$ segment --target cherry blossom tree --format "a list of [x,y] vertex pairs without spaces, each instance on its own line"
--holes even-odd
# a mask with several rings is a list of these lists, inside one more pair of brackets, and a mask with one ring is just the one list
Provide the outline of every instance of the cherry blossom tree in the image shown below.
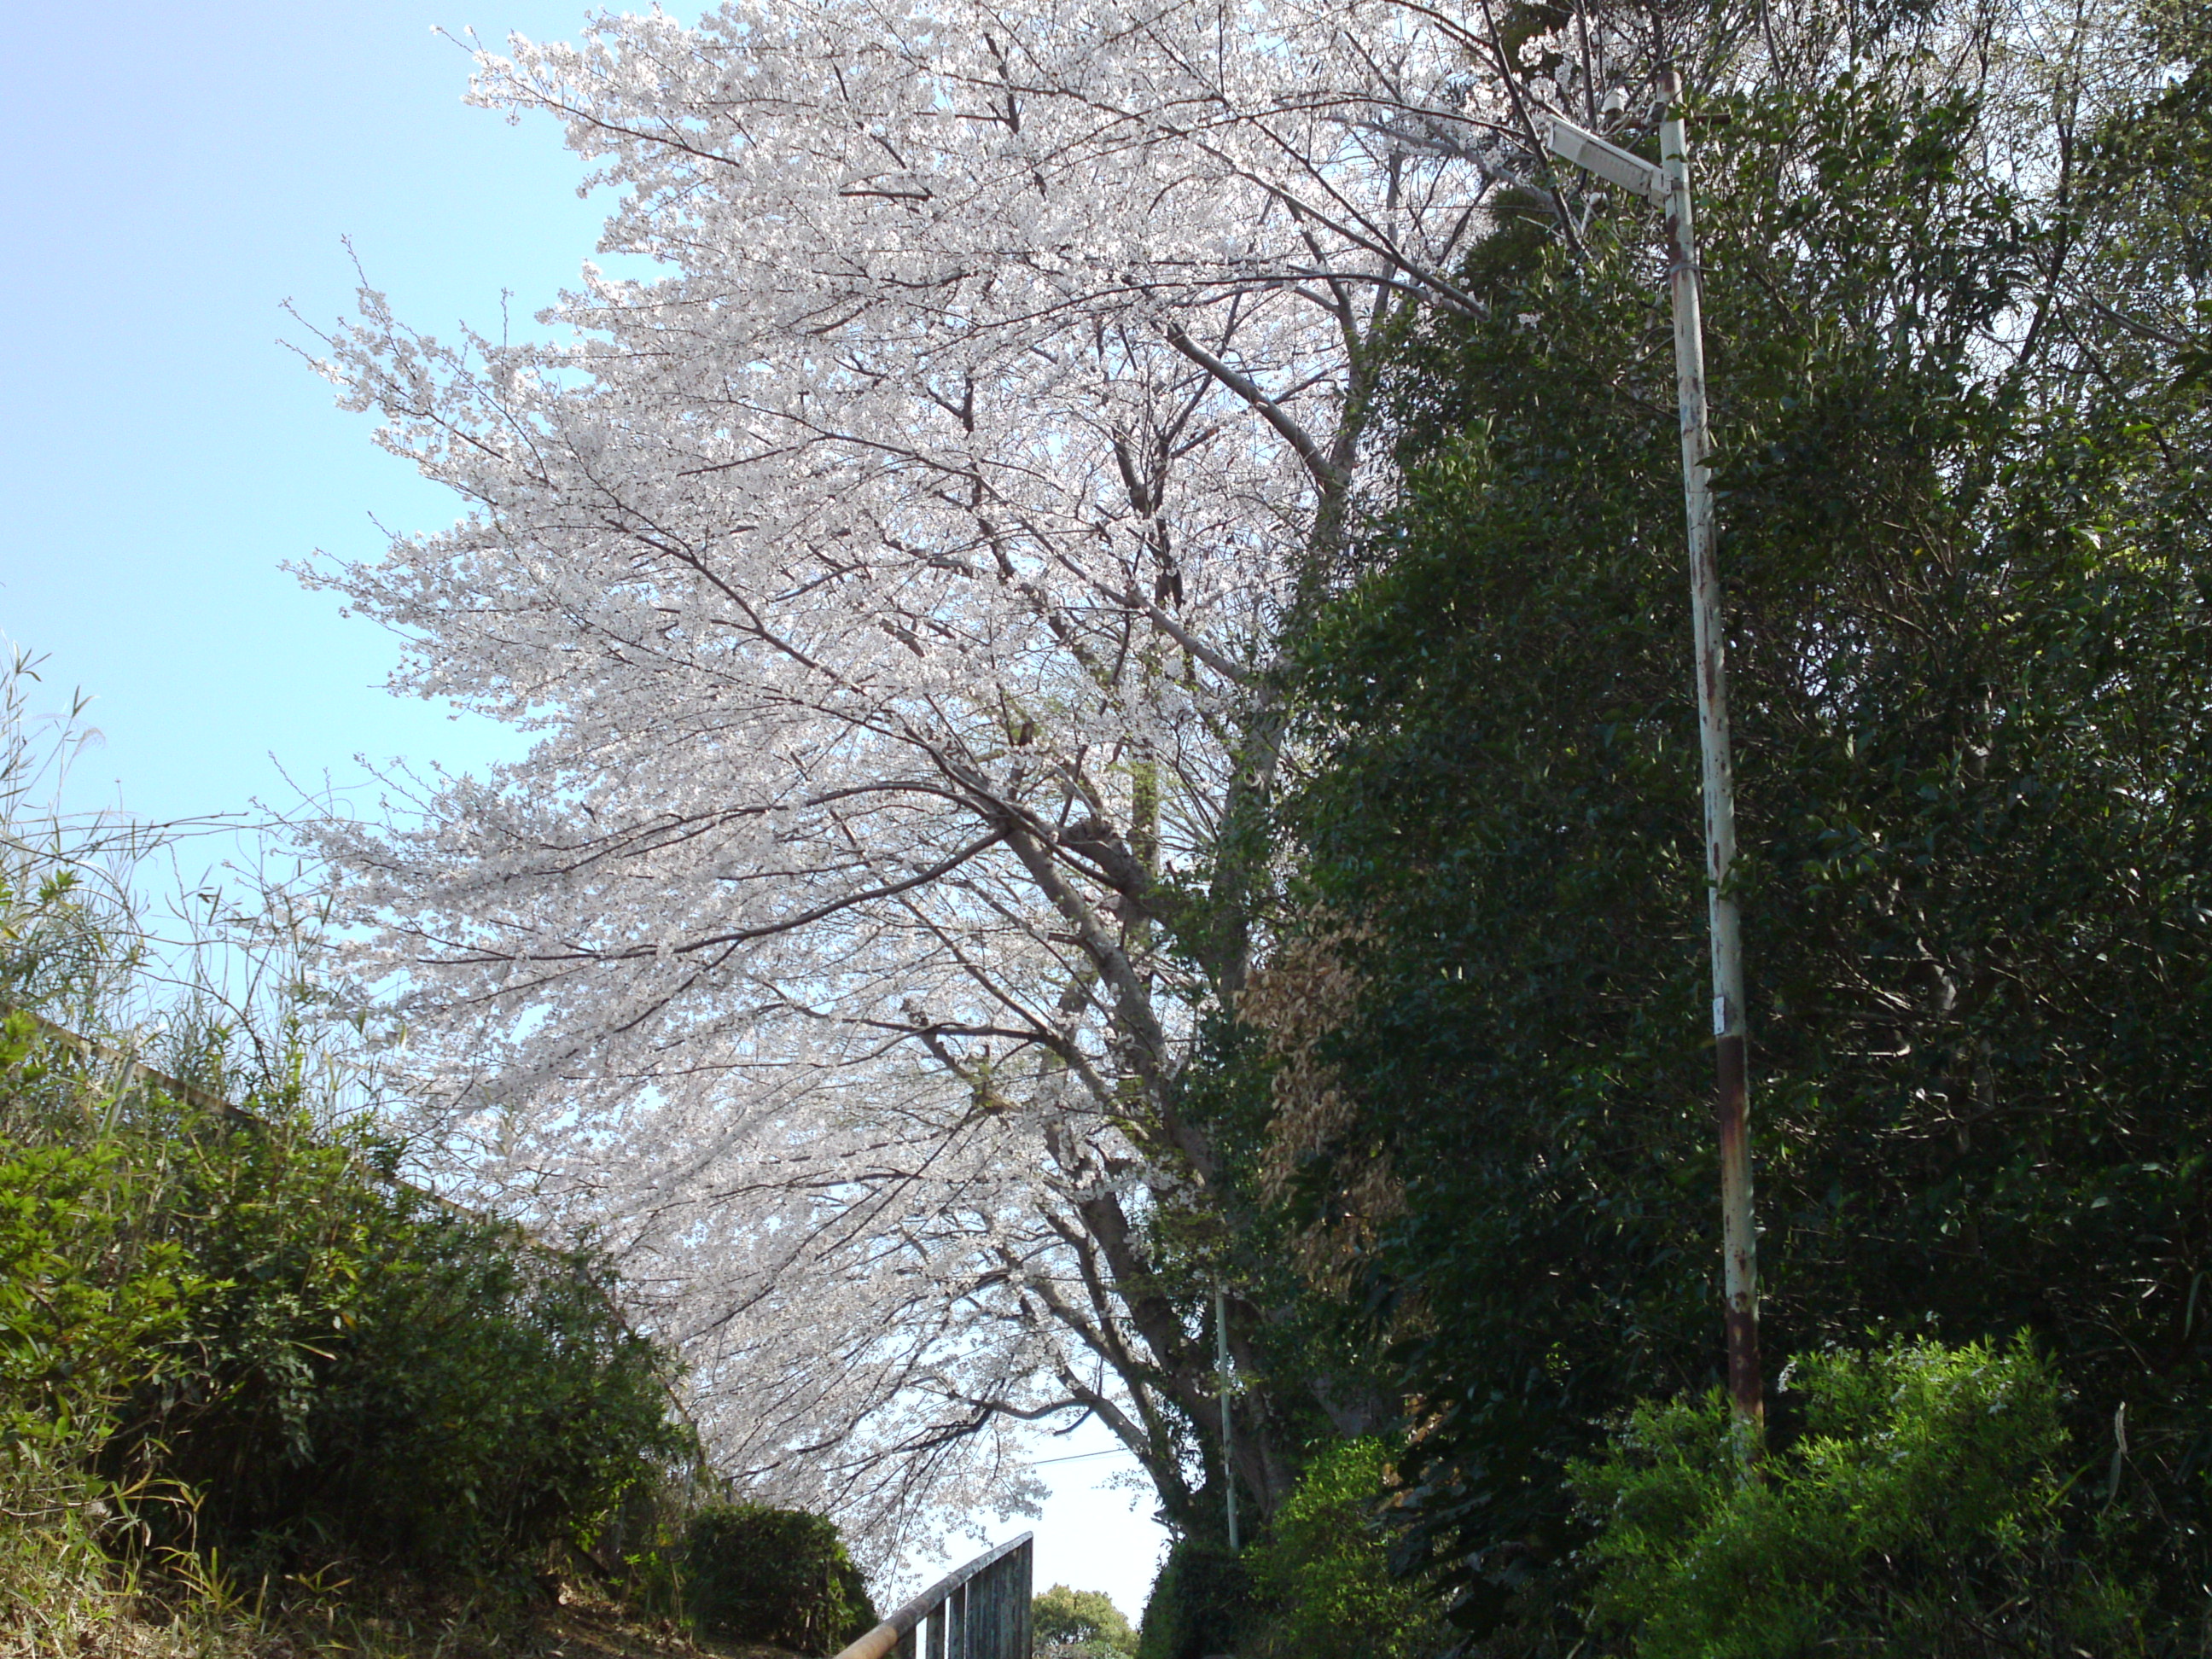
[[[319,353],[348,407],[381,412],[380,441],[464,498],[459,523],[315,576],[410,642],[398,690],[452,699],[532,733],[528,757],[478,777],[397,775],[380,820],[329,819],[314,831],[361,927],[348,969],[404,1022],[423,1127],[478,1192],[616,1245],[655,1326],[683,1346],[710,1443],[747,1488],[838,1513],[881,1559],[919,1542],[931,1516],[1024,1498],[1023,1448],[1035,1426],[1102,1419],[1141,1461],[1171,1519],[1189,1517],[1219,1417],[1210,1335],[1183,1285],[1208,1265],[1158,1223],[1218,1203],[1219,1159],[1177,1097],[1196,1014],[1243,982],[1269,873],[1242,831],[1283,763],[1269,644],[1332,577],[1342,528],[1380,466],[1362,444],[1371,347],[1417,305],[1475,306],[1455,272],[1498,185],[1527,177],[1536,114],[1496,34],[1402,2],[981,0],[731,3],[691,27],[661,15],[598,18],[582,43],[480,54],[474,99],[502,111],[551,113],[619,197],[602,248],[659,263],[650,281],[592,271],[545,317],[554,339],[437,341],[405,327],[373,290]],[[1262,1379],[1240,1395],[1239,1482],[1265,1509],[1289,1480]],[[1245,1358],[1259,1313],[1231,1288],[1231,1340]],[[1590,73],[1559,95],[1595,106]]]

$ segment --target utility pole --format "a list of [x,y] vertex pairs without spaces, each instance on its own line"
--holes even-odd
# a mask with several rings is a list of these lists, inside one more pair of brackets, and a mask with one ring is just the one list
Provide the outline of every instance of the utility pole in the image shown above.
[[1225,1291],[1218,1283],[1214,1296],[1217,1341],[1217,1394],[1220,1412],[1221,1439],[1228,1541],[1232,1552],[1240,1547],[1233,1452],[1231,1396],[1231,1362],[1226,1324]]
[[1725,672],[1725,646],[1709,470],[1710,435],[1701,328],[1701,307],[1680,76],[1670,65],[1660,75],[1662,162],[1659,167],[1560,118],[1552,118],[1548,147],[1564,159],[1664,207],[1669,245],[1668,266],[1690,563],[1706,854],[1718,1135],[1721,1158],[1726,1340],[1733,1441],[1739,1463],[1747,1470],[1758,1457],[1763,1436],[1763,1388],[1758,1344],[1758,1285],[1749,1146],[1744,982],[1740,917],[1730,881],[1735,854],[1735,796]]

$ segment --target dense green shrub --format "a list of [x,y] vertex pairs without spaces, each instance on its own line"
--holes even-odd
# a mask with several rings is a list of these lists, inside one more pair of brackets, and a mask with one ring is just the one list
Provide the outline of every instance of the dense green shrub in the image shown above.
[[1137,1651],[1139,1659],[1206,1659],[1206,1656],[1236,1652],[1257,1625],[1257,1610],[1250,1572],[1242,1556],[1220,1542],[1199,1536],[1183,1536],[1173,1543],[1158,1576],[1143,1614]]
[[[106,1488],[87,1467],[112,1426],[113,1413],[137,1389],[176,1361],[173,1340],[201,1285],[184,1267],[179,1251],[143,1237],[143,1183],[113,1144],[100,1140],[87,1147],[13,1146],[0,1155],[0,1640],[58,1650],[97,1613],[104,1564],[99,1517]],[[0,1066],[21,1062],[32,1043],[31,1023],[18,1015],[0,1029]]]
[[[144,1211],[141,1182],[127,1166],[120,1146],[105,1139],[83,1149],[64,1146],[17,1147],[0,1161],[0,1443],[11,1456],[48,1452],[105,1432],[111,1410],[175,1363],[174,1340],[185,1325],[192,1302],[210,1287],[185,1270],[183,1253],[173,1243],[133,1237]],[[0,1035],[0,1066],[23,1045],[22,1028]]]
[[1127,1620],[1104,1592],[1079,1590],[1058,1583],[1033,1597],[1031,1614],[1032,1645],[1036,1659],[1121,1659],[1137,1651],[1136,1636]]
[[198,1492],[200,1537],[247,1568],[283,1570],[337,1554],[384,1560],[428,1578],[524,1575],[555,1563],[562,1547],[584,1543],[629,1487],[685,1455],[685,1437],[669,1420],[663,1361],[648,1340],[629,1329],[615,1305],[612,1271],[594,1255],[538,1249],[510,1225],[454,1211],[390,1180],[391,1152],[362,1133],[319,1137],[298,1120],[254,1129],[211,1125],[182,1113],[155,1129],[175,1151],[165,1213],[167,1226],[214,1288],[196,1307],[186,1337],[192,1361],[145,1393],[137,1432],[163,1447],[166,1469]]
[[1254,1582],[1269,1612],[1260,1647],[1265,1653],[1297,1659],[1412,1659],[1441,1647],[1445,1634],[1435,1601],[1419,1584],[1392,1574],[1382,1510],[1395,1483],[1391,1448],[1380,1439],[1370,1437],[1332,1445],[1318,1455],[1303,1474],[1294,1492],[1273,1517],[1268,1534],[1249,1554]]
[[804,1511],[758,1505],[716,1505],[702,1510],[690,1519],[681,1565],[686,1602],[693,1624],[707,1635],[775,1644],[809,1654],[835,1652],[878,1622],[862,1577],[852,1562],[834,1522]]
[[2130,1597],[2069,1548],[2062,1515],[2071,1480],[2056,1378],[2023,1338],[2008,1348],[1919,1343],[1867,1355],[1833,1353],[1799,1361],[1792,1374],[1805,1411],[1805,1431],[1750,1482],[1740,1479],[1726,1451],[1723,1395],[1637,1407],[1605,1458],[1576,1465],[1574,1485],[1597,1526],[1595,1610],[1601,1622],[1630,1632],[1644,1659],[1786,1659],[1820,1653],[2124,1655],[2142,1650]]
[[[1871,1325],[1962,1342],[2030,1330],[2069,1380],[2068,1426],[2084,1447],[2125,1407],[2130,1446],[2115,1504],[2159,1519],[2135,1535],[2169,1650],[2197,1653],[2212,1557],[2212,1326],[2200,1291],[2212,1234],[2212,658],[2206,653],[2212,382],[2089,309],[2038,337],[2094,343],[2095,377],[2055,362],[1993,374],[1984,346],[2063,283],[2039,262],[2075,233],[2025,204],[1985,158],[2010,114],[1858,43],[1851,73],[1745,87],[1694,112],[1726,580],[1761,1232],[1762,1339],[1771,1359],[1856,1341]],[[1299,1237],[1347,1239],[1345,1294],[1394,1368],[1387,1398],[1420,1401],[1408,1540],[1459,1589],[1461,1627],[1482,1638],[1567,1601],[1583,1534],[1562,1474],[1634,1400],[1694,1395],[1722,1361],[1699,748],[1684,586],[1679,434],[1668,354],[1652,346],[1651,216],[1641,204],[1565,235],[1507,222],[1479,257],[1483,307],[1411,329],[1378,382],[1403,487],[1300,646],[1296,702],[1315,744],[1285,803],[1310,942],[1355,989],[1351,1012],[1312,1051],[1334,1103],[1279,1143]],[[2159,156],[2099,197],[2117,276],[2100,306],[2148,315],[2184,233],[2199,273],[2212,207],[2197,155],[2212,103],[2212,34],[2162,46],[2161,92],[2107,158]]]
[[[612,1512],[697,1454],[690,1435],[669,1420],[666,1361],[623,1321],[603,1258],[538,1247],[510,1224],[453,1209],[398,1181],[399,1152],[333,1104],[354,1072],[320,1048],[323,1030],[299,963],[257,958],[258,991],[145,1002],[144,938],[131,895],[150,838],[125,822],[27,823],[20,815],[32,782],[58,763],[26,736],[22,663],[0,670],[0,1613],[37,1601],[97,1603],[104,1542],[206,1578],[213,1559],[240,1589],[337,1566],[379,1565],[426,1589],[453,1581],[524,1583],[595,1540]],[[167,1078],[124,1060],[150,1030]]]
[[0,1428],[21,1511],[34,1474],[82,1506],[88,1480],[140,1492],[138,1536],[164,1547],[211,1550],[247,1583],[343,1560],[377,1562],[424,1581],[528,1577],[586,1541],[625,1493],[692,1455],[689,1437],[669,1419],[665,1361],[617,1310],[611,1269],[594,1255],[538,1249],[510,1225],[454,1211],[392,1179],[393,1152],[362,1131],[318,1132],[300,1115],[258,1123],[182,1104],[154,1089],[104,1090],[69,1049],[18,1013],[0,1040],[0,1127],[16,1149],[0,1167]]

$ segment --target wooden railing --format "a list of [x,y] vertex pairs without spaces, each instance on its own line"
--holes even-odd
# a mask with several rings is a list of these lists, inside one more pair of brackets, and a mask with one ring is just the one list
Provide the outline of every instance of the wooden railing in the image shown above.
[[883,1622],[836,1656],[837,1659],[1030,1659],[1031,1638],[1032,1534],[1025,1533],[964,1565],[897,1609]]

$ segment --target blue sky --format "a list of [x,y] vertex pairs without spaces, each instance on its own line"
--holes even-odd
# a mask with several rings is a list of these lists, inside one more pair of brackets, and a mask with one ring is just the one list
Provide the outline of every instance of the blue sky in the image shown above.
[[[336,412],[327,390],[278,339],[306,337],[282,304],[325,322],[349,309],[356,278],[343,238],[405,314],[442,333],[460,318],[495,320],[504,287],[523,316],[550,298],[592,249],[600,212],[574,193],[580,171],[548,123],[519,127],[460,105],[466,55],[431,32],[438,0],[341,0],[287,7],[247,3],[28,9],[15,16],[0,76],[8,251],[0,279],[0,630],[46,656],[49,686],[88,690],[106,744],[79,769],[81,789],[116,791],[133,811],[161,818],[235,808],[283,788],[274,762],[308,776],[349,773],[356,752],[471,764],[511,746],[504,733],[377,690],[395,654],[390,640],[301,588],[278,566],[319,550],[360,555],[381,544],[370,520],[429,529],[452,516],[443,497],[368,442],[368,420]],[[579,15],[572,5],[507,0],[498,13],[448,17],[486,34],[567,33]]]
[[[351,309],[354,258],[405,319],[434,332],[495,323],[505,289],[518,322],[549,301],[591,253],[605,208],[575,197],[581,170],[548,121],[516,125],[462,105],[467,56],[434,33],[573,36],[584,8],[541,0],[315,0],[303,6],[232,0],[222,5],[126,3],[89,10],[42,6],[12,14],[0,64],[0,220],[9,229],[0,262],[0,634],[43,655],[49,708],[82,688],[104,742],[77,763],[74,798],[165,821],[289,803],[289,783],[357,782],[360,756],[471,769],[518,748],[502,729],[380,690],[396,654],[392,640],[282,571],[285,560],[373,554],[392,530],[434,530],[453,516],[452,500],[374,447],[368,418],[337,412],[326,386],[279,342],[308,337],[282,307],[325,324]],[[1147,1588],[1162,1534],[1098,1479],[1128,1463],[1097,1426],[1040,1450],[1054,1496],[1038,1529],[1038,1579],[1106,1589],[1133,1616]]]

